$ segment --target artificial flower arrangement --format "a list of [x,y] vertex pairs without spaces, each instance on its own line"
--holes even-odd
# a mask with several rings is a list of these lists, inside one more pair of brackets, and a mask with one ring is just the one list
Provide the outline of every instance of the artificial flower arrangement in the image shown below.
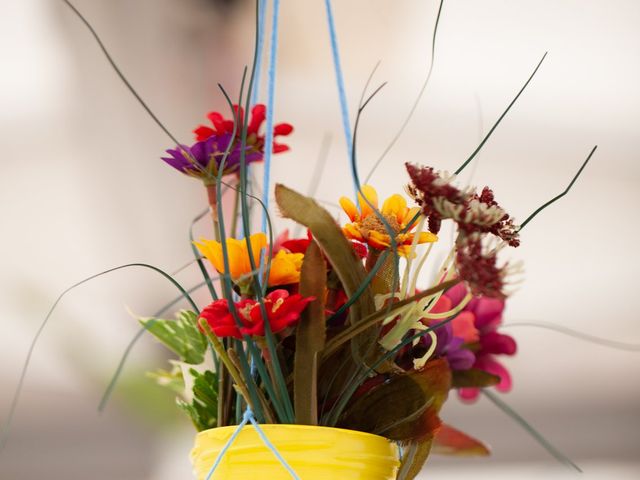
[[[401,446],[404,454],[382,475],[367,478],[415,478],[431,452],[465,455],[488,455],[489,449],[482,443],[443,421],[438,414],[452,389],[465,401],[474,401],[482,389],[493,387],[502,392],[510,391],[511,377],[498,358],[516,354],[515,339],[499,331],[511,273],[518,267],[497,261],[500,249],[519,246],[521,228],[497,202],[490,188],[457,187],[456,176],[407,162],[406,195],[395,194],[381,202],[373,186],[361,185],[355,202],[344,196],[338,201],[350,221],[342,225],[316,201],[278,183],[274,188],[279,214],[307,228],[306,236],[290,239],[288,232],[252,231],[247,220],[246,169],[249,164],[262,161],[268,144],[260,128],[265,118],[265,106],[257,104],[247,119],[239,106],[233,106],[234,120],[212,111],[208,116],[213,126],[199,126],[195,131],[196,143],[171,149],[163,160],[183,173],[201,180],[207,189],[214,230],[213,238],[194,240],[213,299],[200,311],[181,311],[177,320],[143,319],[142,324],[179,357],[172,370],[153,374],[161,383],[179,391],[178,405],[185,410],[203,439],[239,422],[248,409],[259,424],[305,425],[331,427],[378,435]],[[453,246],[429,284],[420,283],[443,222],[453,222],[457,233]],[[193,453],[198,478],[204,478],[233,430],[225,430],[213,452],[198,446]],[[235,190],[235,213],[230,223],[220,194],[223,184]],[[237,205],[243,205],[244,236],[235,239]],[[274,126],[273,137],[291,134],[293,127],[285,123]],[[272,142],[273,153],[288,151],[287,145]],[[211,280],[213,272],[220,279],[218,291]],[[344,472],[338,478],[365,478]]]
[[[473,402],[481,392],[498,401],[490,389],[508,392],[512,379],[499,358],[516,354],[516,341],[499,330],[511,277],[518,267],[498,260],[500,250],[519,246],[521,230],[533,217],[568,191],[549,201],[519,225],[497,202],[491,189],[456,185],[456,178],[491,135],[504,113],[474,153],[452,174],[414,163],[406,163],[406,184],[396,186],[400,192],[380,201],[374,186],[359,184],[354,157],[352,161],[357,195],[338,199],[349,222],[342,224],[313,199],[278,183],[273,191],[279,214],[306,229],[306,235],[292,239],[287,231],[273,233],[266,203],[250,193],[248,170],[254,164],[290,149],[276,138],[290,135],[294,128],[288,123],[273,124],[273,116],[263,104],[234,105],[224,91],[231,118],[217,112],[208,113],[209,124],[196,127],[193,145],[177,143],[162,160],[180,172],[201,181],[206,189],[213,228],[211,238],[194,239],[192,247],[212,300],[200,309],[183,287],[179,289],[192,308],[178,312],[175,319],[141,318],[141,325],[176,355],[170,369],[151,373],[159,384],[178,393],[177,405],[189,416],[198,433],[192,457],[197,478],[245,478],[258,472],[265,478],[415,479],[430,454],[488,455],[488,447],[440,418],[440,410],[453,389],[463,401]],[[426,270],[435,262],[430,255],[444,221],[453,224],[456,234],[452,248],[431,279],[425,283]],[[250,208],[262,208],[263,228],[252,230]],[[262,440],[272,451],[248,439],[248,421],[254,424]],[[114,67],[112,59],[86,20],[65,0],[89,27]],[[572,181],[570,187],[593,154],[594,148]],[[234,452],[232,444],[246,442]]]

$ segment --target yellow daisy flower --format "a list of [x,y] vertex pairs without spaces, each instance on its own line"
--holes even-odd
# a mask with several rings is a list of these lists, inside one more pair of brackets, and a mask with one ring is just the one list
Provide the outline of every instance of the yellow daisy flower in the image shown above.
[[[360,193],[358,193],[359,211],[354,202],[346,197],[341,197],[339,203],[352,222],[343,226],[343,232],[347,238],[365,243],[373,249],[383,250],[391,246],[391,238],[388,230]],[[395,234],[395,239],[397,246],[397,250],[400,255],[405,256],[409,254],[415,235],[411,230],[415,227],[415,223],[409,224],[419,211],[420,207],[408,208],[406,200],[400,194],[394,194],[384,201],[380,212]],[[362,185],[362,192],[365,198],[378,210],[378,196],[376,190],[368,185]],[[419,244],[438,241],[438,237],[434,234],[429,232],[420,232],[417,242]],[[401,232],[406,230],[406,234]]]
[[[304,257],[303,253],[291,253],[281,250],[271,260],[268,282],[268,286],[274,286],[290,284],[299,282],[301,265]],[[246,284],[250,279],[252,271],[246,239],[227,238],[225,242],[228,251],[230,276],[233,282],[237,284]],[[193,242],[201,254],[207,258],[219,273],[225,273],[222,246],[220,242],[201,238],[199,242]],[[265,233],[257,233],[250,236],[251,250],[255,263],[259,264],[261,252],[267,248],[267,239]]]

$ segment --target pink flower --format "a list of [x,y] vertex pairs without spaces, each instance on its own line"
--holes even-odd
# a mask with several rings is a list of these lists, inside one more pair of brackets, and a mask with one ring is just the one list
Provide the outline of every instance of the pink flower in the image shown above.
[[[501,392],[507,392],[511,390],[512,380],[508,371],[497,359],[497,355],[515,355],[517,348],[516,342],[511,336],[500,333],[497,330],[501,324],[505,303],[504,299],[489,298],[480,296],[472,299],[462,312],[452,321],[454,336],[465,338],[465,345],[475,353],[476,359],[472,368],[476,368],[500,377],[500,382],[496,385],[496,389]],[[464,284],[458,284],[445,293],[453,305],[459,304],[468,292]],[[479,388],[460,388],[459,395],[464,401],[474,401],[479,395]]]

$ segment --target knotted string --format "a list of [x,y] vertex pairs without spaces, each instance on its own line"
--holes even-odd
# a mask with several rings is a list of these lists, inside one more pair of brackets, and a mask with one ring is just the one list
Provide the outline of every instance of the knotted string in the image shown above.
[[244,427],[250,422],[255,428],[262,441],[269,449],[288,472],[294,480],[301,480],[295,472],[289,465],[263,431],[256,420],[250,407],[247,407],[243,415],[243,419],[227,442],[219,453],[206,478],[206,480],[210,480],[213,474],[221,462],[223,458]]

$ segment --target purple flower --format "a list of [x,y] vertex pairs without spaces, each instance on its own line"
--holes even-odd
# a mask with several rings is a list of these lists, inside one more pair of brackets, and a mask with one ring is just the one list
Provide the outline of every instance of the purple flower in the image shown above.
[[[214,135],[205,140],[197,142],[191,146],[181,145],[174,149],[166,150],[170,156],[161,158],[168,164],[185,174],[199,178],[209,178],[217,176],[225,153],[233,137],[229,134],[224,134],[220,136]],[[234,142],[223,166],[223,176],[238,171],[240,165],[241,149],[239,142]],[[247,164],[262,160],[263,153],[252,151],[247,145],[245,157]]]
[[[434,357],[444,357],[447,361],[451,369],[455,371],[471,369],[476,359],[474,353],[466,347],[464,339],[455,335],[452,322],[450,322],[434,330],[437,339]],[[451,301],[443,295],[431,311],[431,313],[438,313],[447,311],[451,309]],[[430,336],[425,336],[421,338],[421,346],[427,349],[431,346],[432,340]],[[443,320],[437,320],[430,323],[431,326],[439,323]]]

